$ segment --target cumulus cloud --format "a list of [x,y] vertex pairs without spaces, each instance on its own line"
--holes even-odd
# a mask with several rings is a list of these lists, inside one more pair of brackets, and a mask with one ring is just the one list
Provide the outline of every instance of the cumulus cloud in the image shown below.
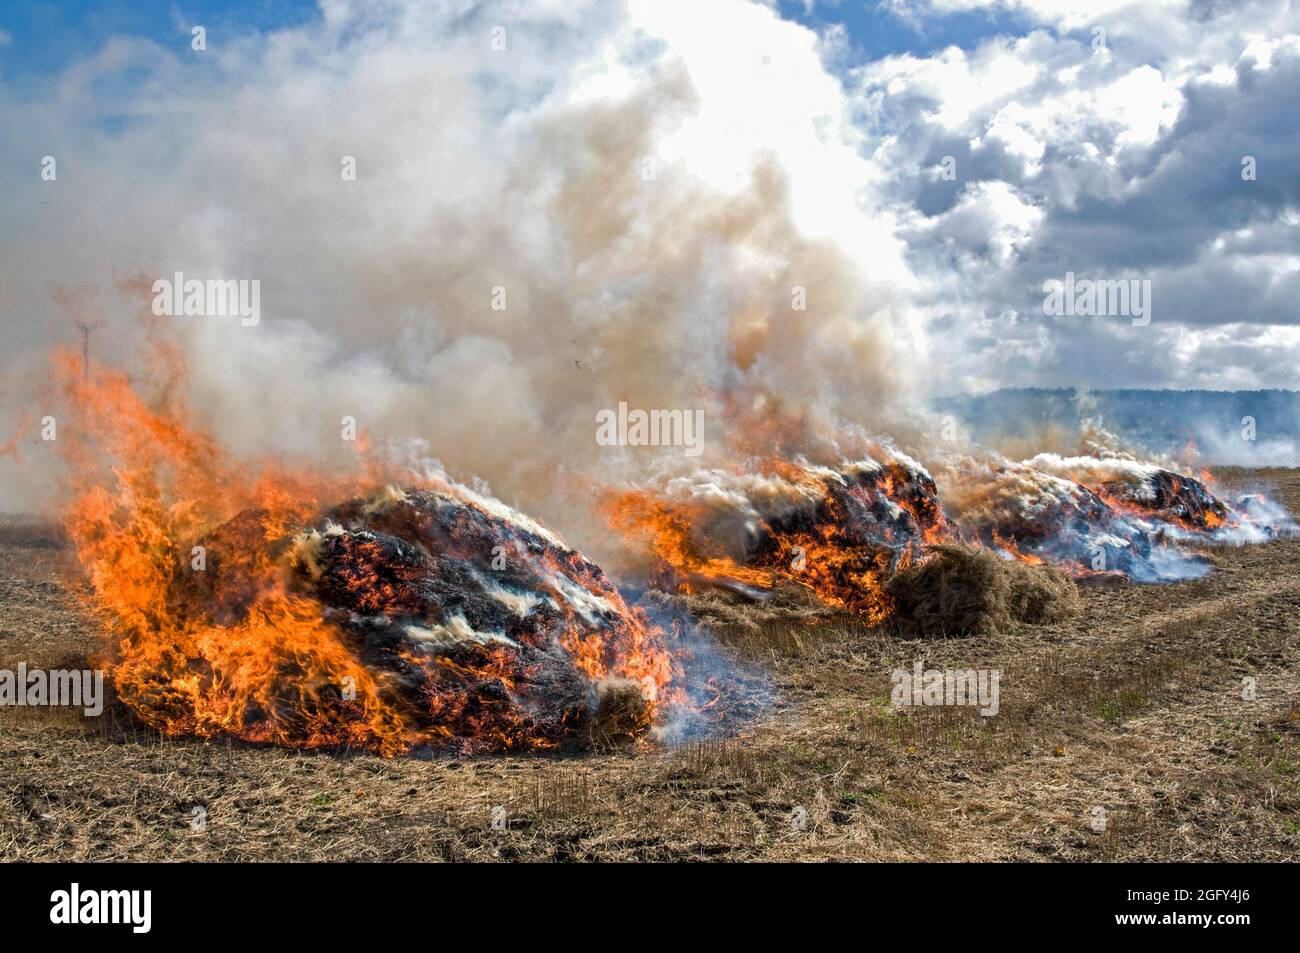
[[[1016,12],[1036,25],[1023,35],[995,35],[967,49],[952,46],[925,57],[894,55],[856,68],[849,79],[861,113],[887,132],[873,156],[891,175],[889,193],[925,291],[915,300],[929,325],[952,333],[932,336],[936,378],[952,390],[1007,385],[1295,387],[1294,358],[1283,360],[1300,322],[1298,258],[1284,246],[1300,208],[1299,179],[1286,172],[1300,149],[1300,127],[1289,114],[1300,88],[1297,10],[1286,0],[1225,5],[1183,0],[1136,4],[1033,0],[927,0],[894,9],[937,16],[978,9]],[[1043,283],[1068,273],[1105,279],[1141,278],[1153,282],[1153,323],[1139,330],[1122,318],[1051,318],[1042,314]],[[956,177],[937,174],[945,156],[956,162]]]

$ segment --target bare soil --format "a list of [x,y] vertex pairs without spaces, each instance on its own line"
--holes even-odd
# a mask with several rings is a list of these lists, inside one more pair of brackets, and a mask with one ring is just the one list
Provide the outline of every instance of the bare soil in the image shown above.
[[[64,710],[0,708],[0,859],[13,860],[587,860],[1159,861],[1294,860],[1300,846],[1300,539],[1208,551],[1217,568],[1207,579],[1165,586],[1083,586],[1081,614],[1068,621],[961,639],[914,640],[795,614],[719,634],[727,651],[769,672],[773,702],[765,714],[712,740],[585,756],[411,757],[388,760],[364,753],[301,753],[229,742],[169,739],[143,728],[115,701],[95,720]],[[102,637],[80,607],[68,550],[51,529],[12,518],[0,524],[0,666],[83,667]],[[897,708],[889,706],[890,672],[920,660],[927,668],[1000,669],[1000,712],[986,719],[971,708]],[[1300,512],[1300,470],[1220,473],[1224,483],[1260,482]],[[1256,679],[1255,699],[1242,698],[1246,677]]]

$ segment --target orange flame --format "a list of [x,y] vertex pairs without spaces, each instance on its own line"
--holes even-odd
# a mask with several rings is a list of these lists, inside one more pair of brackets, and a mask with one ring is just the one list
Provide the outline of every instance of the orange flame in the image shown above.
[[[230,470],[213,439],[186,424],[181,413],[151,409],[122,374],[97,367],[84,376],[79,358],[62,350],[53,356],[57,377],[79,412],[77,426],[64,428],[64,456],[69,460],[73,497],[63,520],[92,587],[94,603],[120,635],[112,672],[118,694],[146,723],[167,733],[211,736],[224,733],[252,740],[320,746],[356,743],[394,754],[410,744],[407,721],[384,682],[359,664],[337,630],[322,621],[319,606],[288,591],[266,545],[310,515],[324,486],[268,467],[256,480],[244,480]],[[179,578],[200,554],[185,546],[246,509],[262,514],[248,525],[241,579],[250,603],[246,615],[228,625],[217,624],[177,595]],[[355,685],[355,701],[340,700],[334,686]]]
[[[508,692],[517,673],[506,649],[485,648],[473,672],[457,671],[459,663],[436,655],[407,659],[431,674],[429,697],[413,700],[390,671],[362,664],[353,639],[327,615],[320,600],[291,586],[292,561],[283,542],[310,524],[327,504],[377,490],[383,483],[374,464],[346,477],[310,474],[275,461],[233,466],[213,438],[192,423],[174,395],[184,367],[178,355],[163,345],[157,352],[167,379],[157,407],[142,398],[125,374],[96,366],[84,373],[78,356],[59,350],[52,357],[59,386],[78,413],[62,430],[60,444],[68,466],[69,496],[63,519],[90,585],[91,600],[116,637],[109,667],[118,695],[146,723],[170,735],[224,736],[310,748],[356,745],[392,755],[468,730],[480,747],[547,747],[555,739],[529,733],[522,717],[503,706],[475,709],[457,688],[463,676],[495,680]],[[676,669],[656,630],[607,585],[601,592],[624,623],[604,637],[571,626],[561,641],[578,669],[594,680],[616,675],[645,685],[647,721],[653,716],[655,698],[665,699]],[[381,613],[394,596],[372,577],[349,581],[364,590],[362,603]],[[220,567],[193,564],[206,559],[220,560]]]
[[[690,594],[702,586],[727,588],[741,585],[766,590],[786,581],[810,589],[827,605],[862,616],[870,625],[882,622],[894,614],[893,600],[884,586],[887,576],[921,558],[925,547],[951,537],[955,529],[943,517],[936,500],[932,507],[901,492],[907,479],[890,464],[871,488],[857,491],[876,497],[883,497],[910,516],[915,535],[904,539],[884,539],[881,545],[868,545],[849,538],[849,524],[842,502],[827,494],[820,504],[817,521],[806,528],[781,530],[766,525],[767,545],[760,554],[742,564],[731,557],[702,554],[693,539],[693,527],[702,522],[703,511],[692,504],[668,502],[643,489],[627,489],[607,494],[603,507],[611,527],[642,543],[658,561],[651,582],[658,587]],[[769,460],[766,469],[793,482],[816,482],[803,467],[785,460]]]

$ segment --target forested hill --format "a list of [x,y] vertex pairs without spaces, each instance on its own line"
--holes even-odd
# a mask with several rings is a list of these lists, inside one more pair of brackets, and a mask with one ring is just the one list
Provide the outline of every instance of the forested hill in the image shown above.
[[979,395],[964,395],[936,400],[932,406],[961,419],[976,440],[991,444],[1004,437],[1031,437],[1048,427],[1077,428],[1086,418],[1099,418],[1103,426],[1131,443],[1162,453],[1175,453],[1194,439],[1204,462],[1226,464],[1300,466],[1300,391],[1282,390],[1231,391],[1187,390],[1116,390],[1094,391],[1030,388],[1001,390]]

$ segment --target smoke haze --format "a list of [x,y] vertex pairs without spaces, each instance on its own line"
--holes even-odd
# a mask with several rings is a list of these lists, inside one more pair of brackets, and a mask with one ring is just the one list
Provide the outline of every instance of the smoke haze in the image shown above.
[[[260,38],[213,39],[207,53],[165,50],[143,40],[116,39],[28,106],[7,96],[4,121],[30,128],[31,164],[47,153],[59,158],[56,183],[30,177],[7,196],[4,362],[4,410],[40,419],[45,355],[55,343],[79,347],[78,323],[91,323],[91,357],[122,367],[149,388],[150,371],[137,360],[143,339],[158,334],[179,340],[191,366],[184,392],[201,420],[237,453],[271,452],[338,464],[352,456],[338,434],[345,415],[378,440],[418,438],[456,474],[480,476],[503,498],[548,518],[558,512],[557,485],[586,494],[584,481],[679,462],[680,448],[603,448],[594,439],[597,412],[624,400],[634,408],[705,408],[707,447],[722,454],[734,414],[787,409],[795,442],[813,419],[877,425],[906,399],[914,340],[892,303],[909,278],[886,227],[863,216],[863,169],[840,122],[839,88],[821,68],[815,35],[761,7],[730,3],[718,13],[742,31],[735,43],[701,43],[697,23],[651,4],[442,6],[329,2],[321,22]],[[224,317],[154,317],[151,283],[176,272],[190,277],[260,279],[263,320],[254,328]],[[39,505],[49,489],[48,453],[29,428],[4,461],[5,509]],[[806,94],[792,105],[755,112],[756,86]],[[492,49],[496,23],[507,23],[504,51]],[[355,182],[340,174],[347,156],[355,159]]]

